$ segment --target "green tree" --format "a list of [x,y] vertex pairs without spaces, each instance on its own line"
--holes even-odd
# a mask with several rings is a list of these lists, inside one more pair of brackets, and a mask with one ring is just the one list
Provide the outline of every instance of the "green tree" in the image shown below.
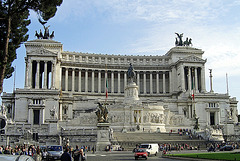
[[57,11],[57,7],[61,5],[63,0],[0,0],[0,58],[1,56],[0,63],[0,94],[3,90],[3,80],[11,77],[14,70],[12,66],[12,62],[17,58],[16,49],[20,47],[21,43],[25,42],[28,38],[28,33],[27,35],[28,30],[27,26],[30,24],[29,15],[30,10],[36,11],[41,18],[46,21],[53,17]]

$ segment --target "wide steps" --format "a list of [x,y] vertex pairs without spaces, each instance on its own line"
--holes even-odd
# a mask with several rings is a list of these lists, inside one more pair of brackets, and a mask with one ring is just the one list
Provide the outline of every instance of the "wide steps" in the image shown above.
[[134,133],[136,132],[128,133],[114,132],[113,136],[115,141],[148,141],[160,141],[173,140],[171,141],[178,140],[190,140],[189,136],[185,135],[180,136],[179,134],[175,133],[170,134],[170,135],[167,133]]
[[148,133],[140,132],[142,133],[134,132],[123,133],[119,132],[114,132],[113,137],[115,137],[111,140],[112,144],[118,144],[122,146],[125,150],[132,150],[137,144],[146,143],[150,143],[167,144],[171,143],[172,145],[181,144],[186,144],[190,145],[195,146],[199,144],[203,146],[204,144],[205,146],[205,140],[200,140],[195,137],[194,136],[191,140],[188,135],[180,135],[176,133],[173,133],[169,135],[168,133]]

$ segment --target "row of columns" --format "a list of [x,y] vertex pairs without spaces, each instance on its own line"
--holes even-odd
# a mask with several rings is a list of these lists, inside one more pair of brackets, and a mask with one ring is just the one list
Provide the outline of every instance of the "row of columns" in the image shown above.
[[[34,60],[28,59],[27,61],[26,59],[25,77],[25,87],[27,88],[31,88],[40,89],[40,88],[46,89],[51,88],[51,89],[55,88],[54,82],[55,80],[55,74],[56,68],[55,70],[56,65],[55,61],[46,61]],[[41,79],[39,75],[44,76],[44,80]],[[42,87],[39,85],[43,82],[43,86]],[[42,68],[40,65],[42,63],[44,64]],[[34,71],[32,70],[35,69]],[[51,73],[51,78],[50,76]],[[41,80],[41,83],[40,82]]]
[[[91,69],[92,70],[85,69],[82,71],[82,69],[68,68],[64,68],[65,70],[65,80],[65,84],[62,84],[62,89],[64,89],[64,91],[75,91],[75,74],[77,70],[78,72],[78,92],[81,92],[82,86],[81,88],[82,82],[82,72],[86,73],[85,74],[85,80],[84,85],[85,85],[84,89],[85,92],[89,92],[88,87],[88,83],[91,83],[91,92],[94,93],[95,91],[94,84],[95,86],[95,75],[96,71]],[[105,71],[105,75],[104,79],[106,83],[107,78],[111,83],[110,82],[111,87],[109,92],[114,93],[114,89],[115,83],[114,79],[114,74],[115,70],[110,72],[111,78],[108,78],[108,73],[110,73],[103,70],[98,70],[98,88],[97,93],[102,93],[101,86],[102,83],[101,78],[101,73]],[[159,77],[160,71],[158,72],[154,72],[156,76],[156,87],[153,86],[153,72],[149,71],[151,72],[149,74],[150,94],[153,94],[153,88],[157,88],[155,93],[160,93],[160,79]],[[143,91],[142,93],[146,94],[147,92],[147,72],[145,71],[136,71],[137,75],[137,79],[136,82],[140,88],[140,73],[144,72],[143,73]],[[161,93],[165,93],[169,92],[169,87],[166,87],[166,72],[169,75],[168,86],[170,86],[171,77],[170,76],[169,72],[165,71],[161,71],[162,77],[162,91]],[[117,93],[121,93],[121,71],[117,71]],[[127,71],[124,71],[123,76],[123,86],[126,87],[127,83]],[[70,70],[72,76],[71,83],[71,90],[68,89],[69,79],[69,72]],[[88,71],[91,71],[91,82],[88,81],[89,77],[88,75]],[[140,94],[140,89],[139,91]]]
[[[186,66],[181,68],[181,76],[182,74],[181,83],[182,89],[189,91],[193,90],[198,93],[199,92],[204,92],[205,90],[205,72],[204,66],[202,67],[194,67]],[[186,81],[185,79],[186,77]]]

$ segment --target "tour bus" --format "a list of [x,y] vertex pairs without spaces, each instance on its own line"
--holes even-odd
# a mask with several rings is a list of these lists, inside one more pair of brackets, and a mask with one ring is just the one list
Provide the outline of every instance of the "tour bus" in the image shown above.
[[141,148],[145,148],[148,153],[148,157],[149,156],[153,154],[156,156],[158,152],[159,148],[158,149],[158,144],[156,143],[145,143],[143,144],[142,144],[138,147]]

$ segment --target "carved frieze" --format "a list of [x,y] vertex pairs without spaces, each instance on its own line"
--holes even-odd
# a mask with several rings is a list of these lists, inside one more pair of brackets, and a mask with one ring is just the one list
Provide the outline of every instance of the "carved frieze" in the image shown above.
[[43,48],[38,49],[40,50],[35,50],[28,52],[27,51],[27,55],[28,55],[31,56],[29,55],[36,56],[57,56],[57,53],[55,53],[51,51],[47,50]]
[[204,60],[196,56],[192,55],[190,56],[189,56],[185,58],[181,59],[181,61],[186,62],[195,62],[204,63],[207,61],[205,60]]

